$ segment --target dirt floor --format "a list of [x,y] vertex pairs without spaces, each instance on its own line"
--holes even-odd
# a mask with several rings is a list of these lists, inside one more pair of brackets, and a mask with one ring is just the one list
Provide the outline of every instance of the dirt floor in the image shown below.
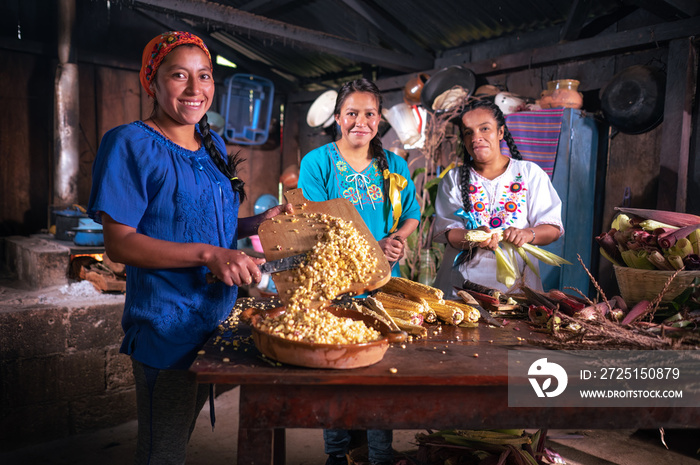
[[[664,448],[659,431],[612,430],[549,430],[548,435],[548,447],[557,452],[567,465],[695,465],[700,463],[700,456],[696,452],[700,445],[700,430],[665,431],[665,441],[671,450]],[[0,465],[121,465],[130,463],[135,449],[136,421],[93,433],[71,437],[10,452],[0,452]],[[198,419],[198,423],[189,446],[187,465],[236,464],[237,436],[238,388],[220,394],[216,399],[217,422],[213,432],[211,427],[208,407],[204,408]],[[286,436],[288,465],[324,465],[326,458],[323,449],[322,431],[318,429],[289,429]],[[416,451],[415,434],[424,430],[396,430],[394,434],[394,448],[398,451]],[[416,462],[408,461],[404,465],[412,465]]]

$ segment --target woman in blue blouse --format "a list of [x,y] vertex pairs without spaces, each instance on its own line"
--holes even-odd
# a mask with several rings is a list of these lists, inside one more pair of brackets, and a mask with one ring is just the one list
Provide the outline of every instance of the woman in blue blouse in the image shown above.
[[[420,209],[416,200],[415,189],[405,160],[393,153],[383,149],[378,129],[381,118],[382,100],[381,93],[373,82],[366,79],[359,79],[344,84],[339,91],[334,111],[335,120],[341,133],[340,139],[313,150],[306,154],[301,161],[298,187],[302,189],[304,197],[312,201],[324,201],[336,198],[346,198],[354,205],[384,252],[390,263],[395,263],[403,256],[405,240],[419,225]],[[393,266],[392,273],[395,277],[400,275],[399,266]]]
[[[402,158],[384,149],[378,134],[378,127],[381,119],[382,101],[381,93],[374,83],[364,78],[345,83],[339,91],[334,111],[335,121],[341,133],[340,139],[316,149],[305,155],[301,162],[298,186],[303,191],[304,197],[312,201],[324,201],[336,198],[346,198],[355,206],[391,264],[395,264],[404,254],[405,240],[419,225],[420,211],[415,195],[415,186],[411,180],[407,164]],[[367,430],[369,461],[374,464],[393,463],[392,430]],[[327,464],[347,464],[346,455],[351,438],[348,430],[324,430],[325,452],[329,455]],[[393,266],[392,273],[395,277],[400,275],[399,266]]]
[[[154,109],[150,118],[114,128],[103,136],[93,168],[93,181],[88,214],[103,225],[106,252],[112,260],[127,264],[127,289],[122,325],[125,332],[121,352],[131,356],[136,386],[139,428],[136,463],[184,463],[187,444],[198,414],[207,399],[210,387],[199,385],[187,370],[206,341],[216,328],[230,313],[237,297],[237,286],[260,281],[257,265],[265,260],[252,258],[236,250],[237,238],[256,233],[258,224],[291,206],[276,207],[256,217],[238,219],[239,202],[245,197],[243,184],[236,175],[237,157],[228,157],[223,140],[208,127],[206,114],[214,98],[211,57],[200,38],[186,32],[168,32],[155,37],[144,49],[140,79],[145,90],[153,98]],[[207,284],[206,275],[210,271],[220,279],[217,283]]]

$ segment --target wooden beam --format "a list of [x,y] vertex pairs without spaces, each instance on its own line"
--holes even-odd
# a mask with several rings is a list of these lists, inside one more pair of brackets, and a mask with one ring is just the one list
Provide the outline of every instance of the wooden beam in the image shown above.
[[133,6],[179,15],[201,21],[206,24],[217,25],[230,30],[237,30],[273,38],[286,43],[293,43],[306,48],[345,57],[351,60],[368,63],[403,72],[413,72],[432,66],[432,61],[397,52],[317,31],[296,26],[249,13],[224,5],[193,0],[181,0],[177,2],[170,0],[132,0]]
[[368,23],[372,25],[385,41],[410,53],[415,57],[419,57],[425,60],[432,61],[433,57],[419,46],[412,40],[385,18],[382,12],[366,3],[358,0],[340,0],[347,6],[365,19]]
[[591,7],[592,0],[575,0],[569,11],[566,22],[561,31],[560,38],[560,42],[567,42],[578,39]]
[[463,63],[478,75],[485,75],[500,74],[506,71],[510,72],[535,66],[539,67],[564,61],[600,55],[618,54],[625,51],[646,49],[679,38],[694,36],[700,31],[700,16],[687,19],[640,28],[611,34],[607,34],[563,44],[539,48],[501,56],[496,58]]
[[670,21],[687,18],[696,15],[699,11],[697,0],[628,0],[628,2],[661,18],[666,21]]
[[667,80],[664,110],[664,118],[661,139],[659,186],[657,201],[657,209],[681,212],[686,212],[688,169],[692,128],[692,104],[695,96],[698,67],[698,56],[691,39],[679,39],[670,42],[667,64]]

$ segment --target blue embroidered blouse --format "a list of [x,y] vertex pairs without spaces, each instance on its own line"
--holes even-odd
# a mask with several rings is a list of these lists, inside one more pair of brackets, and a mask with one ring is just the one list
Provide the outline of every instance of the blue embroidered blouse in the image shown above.
[[[99,223],[101,212],[105,212],[117,222],[136,228],[137,232],[154,238],[180,243],[205,243],[221,247],[236,248],[239,200],[238,194],[233,192],[227,179],[217,168],[204,147],[194,152],[178,146],[142,122],[138,121],[109,130],[103,137],[93,167],[93,181],[88,210],[89,216]],[[222,283],[206,284],[207,267],[167,269],[150,269],[127,266],[127,290],[122,325],[126,334],[120,351],[151,367],[162,369],[186,369],[193,362],[197,352],[220,323],[229,315],[237,296],[237,286],[229,287]],[[219,136],[212,132],[212,137],[221,154],[226,154],[225,144]]]
[[[375,159],[359,174],[344,160],[335,143],[330,143],[306,153],[301,162],[298,187],[302,189],[304,197],[312,201],[324,201],[336,198],[346,198],[355,206],[375,239],[378,241],[388,236],[393,224],[392,208],[390,202],[386,202],[383,193],[383,178]],[[412,218],[420,221],[420,208],[416,199],[415,186],[411,179],[406,161],[392,152],[385,150],[390,172],[401,174],[409,183],[401,192],[402,209],[399,226],[407,219]],[[392,271],[395,276],[400,272],[399,267],[394,267]]]

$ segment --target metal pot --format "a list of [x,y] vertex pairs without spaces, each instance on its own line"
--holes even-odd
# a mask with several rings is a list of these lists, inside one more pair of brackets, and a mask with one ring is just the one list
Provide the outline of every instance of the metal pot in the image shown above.
[[602,111],[609,123],[621,132],[629,134],[641,134],[654,128],[662,121],[663,115],[666,83],[665,74],[657,68],[644,65],[636,65],[628,68],[615,75],[602,91],[601,102]]
[[474,73],[469,69],[458,66],[451,66],[441,70],[430,77],[423,87],[421,94],[421,103],[426,110],[438,113],[447,109],[443,109],[433,110],[433,103],[437,97],[456,86],[461,87],[468,96],[474,92],[476,80]]
[[80,210],[73,208],[54,212],[55,216],[55,239],[62,241],[72,241],[74,237],[75,233],[74,229],[79,226],[80,219],[87,218],[87,215],[83,213]]
[[102,226],[89,218],[81,218],[78,227],[72,229],[75,233],[73,239],[74,243],[79,246],[100,246],[104,245],[103,230]]

